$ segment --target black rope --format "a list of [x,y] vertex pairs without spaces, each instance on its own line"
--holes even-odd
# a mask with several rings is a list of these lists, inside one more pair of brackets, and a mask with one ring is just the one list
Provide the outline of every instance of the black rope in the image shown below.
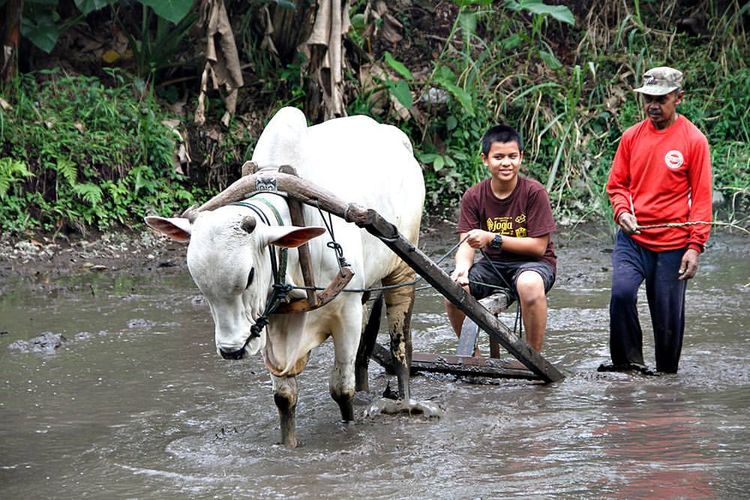
[[346,260],[343,254],[343,248],[337,241],[336,243],[333,227],[332,214],[328,211],[328,222],[319,204],[319,200],[315,200],[315,205],[327,230],[331,237],[331,241],[326,244],[327,247],[333,250],[336,256],[340,271],[344,267],[349,267],[350,265]]
[[500,270],[495,264],[488,256],[483,249],[480,249],[482,256],[488,261],[495,272],[501,279],[508,289],[513,295],[516,299],[517,297],[515,293],[514,289],[507,281]]
[[483,249],[480,249],[482,256],[488,261],[495,272],[501,279],[507,288],[504,288],[500,286],[481,283],[482,285],[497,289],[503,290],[510,295],[510,298],[516,301],[516,312],[513,329],[514,335],[517,330],[518,332],[518,337],[521,338],[523,331],[523,324],[521,320],[521,308],[522,308],[520,300],[514,287],[510,285],[503,275],[499,268],[495,265],[494,261],[491,260]]
[[[287,300],[289,292],[294,288],[284,282],[286,269],[286,249],[280,249],[282,264],[280,268],[278,264],[275,247],[272,246],[269,250],[271,264],[271,268],[274,282],[270,296],[267,298],[266,305],[262,314],[256,319],[254,324],[250,327],[250,333],[246,339],[241,350],[244,350],[253,339],[259,338],[263,329],[268,325],[270,316],[279,306],[283,302]],[[271,226],[270,219],[261,208],[256,206],[248,202],[240,201],[230,204],[247,208],[254,212],[266,225]]]
[[[354,293],[362,293],[384,291],[409,286],[415,286],[419,281],[424,279],[421,275],[418,278],[410,282],[391,285],[384,285],[379,287],[363,288],[346,288],[341,291],[343,292]],[[434,263],[438,265],[461,245],[468,237],[467,235],[465,238],[455,245]],[[309,291],[322,291],[326,288],[314,286],[291,286],[294,289]],[[421,291],[426,289],[433,288],[431,285],[426,285],[415,289],[415,292]],[[504,288],[493,285],[485,284],[485,286],[500,289]]]

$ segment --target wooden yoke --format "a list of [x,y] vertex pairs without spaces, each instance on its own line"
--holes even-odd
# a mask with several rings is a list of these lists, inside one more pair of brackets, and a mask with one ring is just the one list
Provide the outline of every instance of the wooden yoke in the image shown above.
[[[318,305],[318,299],[315,293],[314,286],[315,286],[313,273],[311,263],[310,252],[308,243],[305,243],[298,247],[299,261],[304,283],[306,288],[307,299],[310,307],[315,309]],[[305,227],[304,215],[302,209],[302,204],[296,199],[292,197],[287,197],[287,202],[290,211],[291,221],[294,226]],[[278,168],[279,172],[292,175],[297,176],[296,170],[292,167],[288,165],[284,165]]]
[[[297,248],[299,255],[299,261],[307,296],[307,300],[296,300],[279,305],[274,314],[282,314],[306,312],[322,307],[335,298],[346,286],[351,280],[354,274],[349,267],[343,267],[329,285],[321,293],[316,293],[309,248],[309,244],[305,243]],[[252,192],[262,191],[277,192],[275,183],[260,175],[255,175],[258,171],[258,166],[253,162],[249,161],[244,163],[241,170],[243,178],[252,177],[257,180],[254,185],[257,189],[247,192],[239,198],[233,199],[226,197],[227,201],[222,202],[223,195],[227,190],[219,194],[197,209],[197,211],[216,208],[222,205],[243,199]],[[286,199],[290,212],[291,221],[294,226],[305,227],[305,222],[301,203],[293,194],[288,192]],[[272,174],[278,173],[299,178],[294,168],[288,165],[284,165],[275,170],[268,172]],[[213,202],[221,204],[209,205]],[[230,188],[239,182],[238,180]],[[280,191],[286,191],[283,187]]]

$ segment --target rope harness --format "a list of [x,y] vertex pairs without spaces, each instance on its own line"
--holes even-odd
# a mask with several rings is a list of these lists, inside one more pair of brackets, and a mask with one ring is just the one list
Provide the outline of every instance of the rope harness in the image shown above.
[[[242,352],[253,339],[259,338],[263,329],[268,325],[270,316],[276,312],[282,303],[288,302],[290,291],[297,289],[307,289],[326,290],[318,287],[304,287],[291,285],[286,282],[286,274],[288,258],[288,248],[280,248],[278,260],[275,251],[270,251],[271,268],[274,282],[263,312],[255,321],[250,330],[250,334],[246,339],[242,347],[238,352]],[[331,235],[331,240],[326,246],[335,252],[340,274],[344,267],[350,267],[343,254],[343,248],[335,239],[331,213],[327,222],[319,206],[317,206],[327,231]],[[261,221],[270,226],[271,221],[264,211],[258,206],[248,201],[240,201],[229,204],[250,209]],[[273,213],[278,226],[284,226],[284,221],[276,207],[269,201],[260,197],[252,200],[263,204]],[[265,190],[252,193],[246,198],[249,199],[263,193],[274,194],[286,199],[285,196],[275,191]]]
[[[250,334],[246,339],[242,347],[238,352],[242,352],[253,339],[260,337],[262,329],[268,325],[269,317],[278,308],[280,304],[288,299],[289,292],[294,288],[285,283],[285,279],[288,256],[288,250],[285,248],[279,248],[279,259],[281,263],[279,266],[275,250],[271,249],[270,254],[271,268],[274,281],[271,292],[263,312],[251,327]],[[236,206],[241,206],[249,209],[263,221],[267,225],[271,226],[271,221],[261,208],[249,202],[243,201],[239,201],[230,204]],[[257,201],[262,203],[271,210],[274,215],[279,226],[284,226],[283,220],[275,206],[265,199],[257,198]],[[252,193],[251,197],[259,193]]]

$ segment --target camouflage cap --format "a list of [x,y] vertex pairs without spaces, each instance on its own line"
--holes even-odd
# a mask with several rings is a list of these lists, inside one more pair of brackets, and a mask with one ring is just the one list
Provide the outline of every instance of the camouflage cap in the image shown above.
[[681,88],[682,85],[683,75],[681,71],[668,67],[657,67],[647,71],[643,77],[643,83],[641,87],[634,89],[634,91],[649,95],[665,95],[677,89]]

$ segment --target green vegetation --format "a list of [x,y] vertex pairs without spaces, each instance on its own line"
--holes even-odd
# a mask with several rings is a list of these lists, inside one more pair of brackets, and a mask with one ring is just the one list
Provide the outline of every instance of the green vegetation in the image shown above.
[[36,228],[45,231],[58,231],[70,225],[83,233],[87,228],[106,229],[117,225],[129,225],[152,210],[173,214],[193,202],[196,193],[185,187],[184,177],[176,172],[174,160],[176,136],[170,128],[162,123],[167,117],[151,96],[139,94],[135,86],[118,77],[118,85],[105,88],[97,78],[67,75],[54,71],[21,77],[13,91],[16,96],[12,110],[0,112],[0,227],[4,231],[19,231]]
[[[433,63],[430,77],[421,82],[406,79],[415,91],[425,97],[441,88],[449,98],[448,102],[419,107],[401,126],[411,129],[420,160],[424,163],[430,203],[454,209],[464,188],[486,175],[478,157],[480,135],[491,123],[506,122],[518,128],[526,139],[526,173],[546,185],[559,220],[599,217],[610,212],[604,187],[617,143],[624,130],[644,117],[636,94],[631,91],[647,68],[659,65],[671,65],[685,70],[687,96],[680,110],[705,132],[711,144],[716,189],[730,198],[730,217],[746,203],[750,194],[750,79],[750,48],[744,26],[750,17],[750,7],[731,1],[721,13],[716,2],[702,2],[691,11],[680,12],[680,2],[635,3],[630,11],[626,5],[596,3],[588,12],[578,12],[577,20],[566,6],[548,6],[537,0],[506,1],[504,10],[489,6],[490,1],[454,1],[461,7],[439,57]],[[692,33],[675,29],[678,19],[704,15],[707,7],[710,21],[704,32]],[[383,61],[393,67],[391,54],[386,54]]]
[[[733,221],[748,209],[750,198],[750,5],[731,0],[603,2],[547,5],[541,0],[455,0],[451,2],[411,2],[412,6],[389,11],[405,41],[398,43],[379,38],[389,20],[366,13],[367,1],[352,1],[352,30],[348,35],[346,97],[348,114],[363,113],[398,126],[410,136],[425,173],[430,213],[451,213],[465,188],[487,175],[479,157],[479,139],[488,126],[502,121],[519,128],[526,141],[525,173],[547,185],[558,221],[609,220],[604,186],[619,138],[625,129],[645,116],[632,89],[647,68],[665,64],[685,70],[687,96],[678,109],[706,133],[711,145],[716,189],[727,199],[726,217]],[[224,107],[216,91],[208,97],[209,125],[193,127],[190,109],[198,89],[194,52],[204,41],[188,30],[198,15],[188,2],[76,0],[77,11],[67,19],[52,17],[58,34],[92,14],[125,31],[134,55],[126,71],[98,70],[99,77],[43,71],[28,72],[0,91],[0,217],[0,231],[84,229],[137,224],[146,212],[175,213],[236,180],[266,119],[280,106],[293,105],[305,109],[316,94],[314,82],[293,40],[275,54],[266,49],[265,9],[271,7],[274,19],[287,19],[287,27],[307,22],[303,10],[311,8],[309,2],[225,0],[247,77],[239,98],[237,115],[226,129],[217,124]],[[57,1],[34,2],[24,36],[51,49],[45,20],[57,7]],[[176,172],[176,132],[162,123],[169,118],[181,121],[192,157],[188,178]],[[181,100],[188,103],[184,114],[173,116],[164,109]]]

